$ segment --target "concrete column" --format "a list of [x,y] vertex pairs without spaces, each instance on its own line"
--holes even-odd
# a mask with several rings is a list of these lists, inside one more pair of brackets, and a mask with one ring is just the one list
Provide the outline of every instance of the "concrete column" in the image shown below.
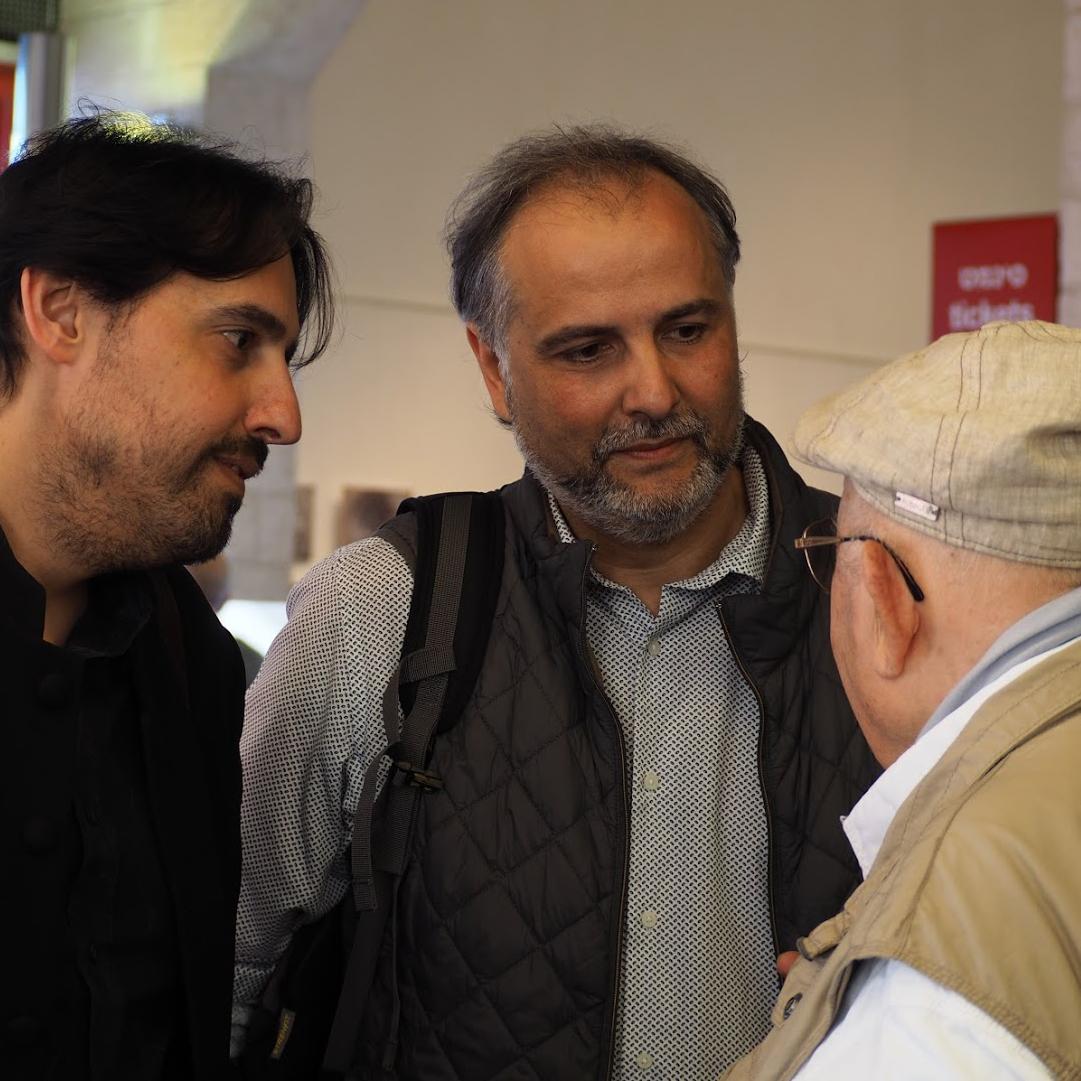
[[67,59],[67,43],[61,34],[47,32],[32,32],[19,35],[19,60],[16,77],[16,112],[13,118],[13,145],[20,146],[25,139],[60,122],[64,117],[64,87]]

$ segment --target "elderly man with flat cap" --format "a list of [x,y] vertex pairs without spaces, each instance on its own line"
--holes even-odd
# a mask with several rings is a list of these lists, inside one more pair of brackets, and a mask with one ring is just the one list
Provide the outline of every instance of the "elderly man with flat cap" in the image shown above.
[[839,914],[804,938],[774,1012],[774,1030],[758,1049],[728,1072],[731,1078],[1012,1078],[1081,1077],[1081,790],[1077,778],[1081,745],[1081,331],[1039,322],[990,324],[976,333],[952,335],[890,366],[803,416],[795,439],[802,458],[847,477],[837,520],[809,530],[800,541],[813,575],[832,595],[832,642],[842,679],[863,731],[885,771],[843,823],[866,879]]

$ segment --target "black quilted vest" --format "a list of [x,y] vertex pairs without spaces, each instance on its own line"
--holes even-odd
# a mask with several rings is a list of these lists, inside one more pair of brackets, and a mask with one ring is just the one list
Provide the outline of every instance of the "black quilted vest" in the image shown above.
[[[382,949],[381,961],[362,1024],[358,1078],[415,1081],[583,1081],[608,1078],[614,1029],[627,859],[627,817],[621,729],[593,671],[585,640],[585,584],[591,550],[589,543],[560,544],[551,529],[544,492],[529,476],[501,490],[507,517],[507,545],[502,587],[488,650],[472,699],[455,728],[437,739],[431,766],[444,780],[444,789],[421,799],[411,859]],[[828,599],[820,596],[791,543],[809,521],[832,514],[837,500],[802,485],[765,429],[749,421],[749,436],[768,470],[773,520],[772,548],[763,593],[725,598],[720,619],[762,705],[761,767],[770,825],[771,910],[779,950],[835,911],[858,881],[858,870],[838,823],[878,772],[848,710],[829,650]],[[388,1073],[381,1066],[388,1033],[397,1030],[396,1068]]]

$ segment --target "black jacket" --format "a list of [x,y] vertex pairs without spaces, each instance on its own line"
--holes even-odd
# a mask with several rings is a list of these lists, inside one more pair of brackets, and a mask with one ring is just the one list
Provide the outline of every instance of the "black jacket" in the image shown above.
[[761,593],[726,597],[722,604],[722,620],[734,651],[762,705],[760,760],[771,838],[771,898],[777,950],[794,950],[796,939],[836,912],[860,880],[859,866],[839,823],[881,772],[851,713],[832,654],[829,635],[829,599],[812,580],[803,556],[792,544],[811,522],[836,515],[837,497],[807,486],[789,466],[776,442],[763,426],[748,421],[748,440],[759,453],[768,477],[771,503],[772,542]]
[[[503,578],[489,645],[473,695],[456,725],[435,740],[431,766],[445,787],[421,800],[410,860],[388,926],[380,964],[361,1026],[358,1076],[420,1081],[502,1081],[525,1076],[582,1080],[609,1076],[626,888],[627,806],[622,730],[596,679],[586,646],[584,593],[591,545],[559,543],[550,533],[544,491],[528,476],[501,491],[508,524]],[[772,542],[762,593],[725,598],[720,614],[734,651],[762,704],[761,773],[770,824],[770,896],[777,950],[794,948],[795,939],[840,907],[860,877],[838,821],[879,772],[848,709],[830,653],[827,598],[816,586],[791,543],[810,521],[833,514],[837,499],[804,486],[764,428],[750,421],[748,435],[767,469],[772,503]],[[391,1073],[380,1069],[389,1035],[398,1039]]]
[[[185,1076],[208,1081],[224,1076],[228,1061],[234,924],[240,870],[239,811],[241,785],[238,749],[245,679],[237,648],[186,571],[176,568],[147,577],[144,596],[149,595],[152,611],[123,655],[126,701],[133,702],[139,733],[132,744],[141,756],[152,830],[172,917],[171,936],[179,989],[174,1040],[191,1051]],[[4,753],[0,761],[0,851],[6,887],[0,893],[0,921],[8,931],[0,998],[0,1075],[20,1081],[47,1078],[55,1061],[83,1061],[77,1036],[62,1019],[79,985],[67,940],[71,897],[62,884],[72,881],[71,852],[63,852],[81,767],[72,736],[79,707],[78,692],[65,672],[65,652],[40,642],[43,593],[12,559],[4,544],[4,603],[0,617],[0,674],[4,687]]]

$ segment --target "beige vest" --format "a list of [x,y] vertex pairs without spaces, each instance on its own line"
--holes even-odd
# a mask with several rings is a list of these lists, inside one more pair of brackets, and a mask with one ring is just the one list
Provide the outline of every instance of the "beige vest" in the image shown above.
[[896,958],[968,999],[1027,1045],[1056,1077],[1081,1080],[1081,643],[1074,643],[1024,674],[984,704],[940,760],[899,809],[869,875],[839,914],[799,942],[801,957],[791,969],[773,1013],[774,1028],[761,1045],[724,1075],[727,1081],[783,1081],[794,1076],[829,1031],[856,961],[874,958]]

